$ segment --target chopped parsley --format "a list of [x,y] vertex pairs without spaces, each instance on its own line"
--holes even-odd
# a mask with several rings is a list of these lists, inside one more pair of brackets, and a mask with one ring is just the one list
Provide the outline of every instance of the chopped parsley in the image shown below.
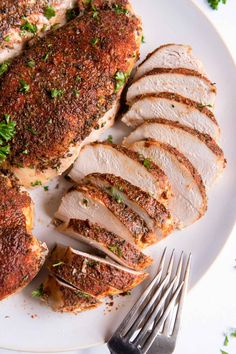
[[8,71],[10,64],[7,60],[6,62],[3,62],[0,66],[0,76],[1,76]]
[[62,261],[58,261],[58,262],[53,264],[52,267],[55,267],[53,268],[58,267],[64,264],[64,262]]
[[120,257],[122,257],[122,251],[120,247],[117,245],[115,244],[108,247],[108,249],[113,253],[119,256]]
[[76,97],[79,97],[80,95],[80,90],[75,89],[74,92]]
[[44,186],[44,191],[49,191],[49,186]]
[[81,82],[82,79],[81,78],[78,74],[76,77],[76,81],[79,82]]
[[20,27],[20,29],[23,31],[29,32],[35,34],[36,34],[37,30],[37,26],[34,24],[32,24],[28,21],[24,22]]
[[118,71],[115,75],[115,77],[114,77],[116,81],[115,88],[115,92],[118,92],[125,84],[129,75],[128,74],[121,71]]
[[145,38],[143,34],[141,38],[141,43],[145,44],[143,43],[145,43]]
[[23,154],[27,155],[29,153],[28,149],[26,149],[22,151],[22,155]]
[[212,108],[214,107],[210,104],[204,104],[206,105],[202,104],[198,104],[198,108],[201,109],[207,107]]
[[227,346],[228,346],[229,342],[229,338],[228,335],[225,335],[224,344],[222,345]]
[[96,38],[92,38],[90,42],[92,45],[92,46],[96,46],[100,41],[100,40],[97,36]]
[[120,204],[123,203],[123,199],[121,195],[117,193],[116,189],[113,187],[110,187],[106,188],[107,192],[111,195],[116,202]]
[[55,17],[56,13],[54,8],[51,6],[47,6],[44,10],[44,16],[49,20],[53,17]]
[[152,163],[150,159],[149,158],[145,158],[143,162],[144,167],[148,168],[146,169],[151,169],[151,163]]
[[31,59],[27,62],[27,66],[31,68],[34,68],[35,66],[35,60]]
[[114,3],[113,8],[116,14],[120,15],[121,14],[129,14],[129,11],[126,9],[117,4],[115,4]]
[[39,180],[35,180],[37,181],[31,182],[31,186],[33,187],[37,186],[41,186],[42,184],[43,183]]
[[33,291],[32,292],[32,297],[42,297],[44,295],[44,291],[43,284],[40,284],[39,288]]
[[211,8],[215,10],[218,10],[218,7],[220,3],[225,4],[226,4],[227,0],[208,0],[208,2]]
[[113,136],[111,135],[109,135],[107,139],[107,142],[111,144],[113,143]]
[[82,298],[87,298],[87,299],[91,298],[91,295],[88,294],[77,290],[75,292],[76,295]]
[[7,35],[4,39],[5,42],[10,42],[11,37],[9,36],[11,35]]
[[229,353],[221,349],[220,352],[221,350],[221,354],[229,354]]
[[25,80],[21,79],[20,78],[19,82],[21,86],[22,87],[18,90],[21,91],[19,92],[26,93],[30,91],[30,86]]
[[53,99],[57,97],[61,97],[63,94],[64,93],[63,90],[57,89],[54,89],[50,90],[50,95],[52,99],[53,97]]
[[4,116],[4,120],[0,122],[0,164],[3,163],[6,159],[10,152],[10,146],[11,145],[7,144],[14,136],[16,132],[15,130],[16,122],[10,120],[10,116],[9,114],[5,114]]
[[232,337],[236,338],[236,329],[232,329],[230,335]]
[[98,19],[99,17],[99,12],[97,8],[95,7],[97,6],[92,5],[92,16],[94,19]]
[[42,59],[45,63],[47,61],[49,57],[49,53],[47,53],[43,55]]

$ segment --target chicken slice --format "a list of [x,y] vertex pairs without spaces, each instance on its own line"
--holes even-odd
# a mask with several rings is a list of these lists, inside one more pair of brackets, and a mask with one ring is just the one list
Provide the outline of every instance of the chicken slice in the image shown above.
[[225,166],[226,161],[222,150],[212,138],[206,134],[202,134],[195,130],[175,122],[171,122],[164,119],[157,119],[153,121],[151,120],[140,126],[124,140],[124,144],[128,146],[137,141],[150,138],[150,139],[171,145],[184,155],[193,165],[200,174],[207,189],[211,187],[213,183],[222,172]]
[[132,244],[121,237],[111,232],[106,229],[101,227],[97,224],[93,224],[87,220],[71,219],[68,224],[63,222],[57,229],[75,239],[88,244],[104,253],[108,256],[124,266],[137,270],[142,270],[146,268],[153,262],[152,258],[147,256],[143,253],[136,247]]
[[127,92],[127,101],[129,105],[133,103],[137,97],[141,95],[154,94],[165,92],[175,93],[192,100],[204,106],[207,106],[213,109],[216,95],[216,86],[212,83],[204,76],[195,71],[187,69],[165,69],[157,68],[149,72],[142,77],[132,83]]
[[69,247],[57,246],[52,253],[48,263],[48,268],[53,275],[65,281],[79,290],[88,294],[99,298],[128,291],[140,284],[148,275],[147,273],[138,272],[121,266],[110,261],[110,260],[99,257],[75,250]]
[[187,45],[177,44],[167,44],[161,46],[148,55],[146,58],[138,67],[134,78],[135,80],[143,76],[148,72],[156,68],[169,68],[173,69],[178,68],[184,68],[194,70],[202,74],[204,73],[204,69],[203,65],[200,60],[193,55],[191,47]]
[[88,294],[77,289],[62,281],[51,275],[49,275],[43,284],[42,289],[42,300],[46,302],[54,311],[61,312],[69,312],[76,313],[96,308],[103,303],[100,300]]
[[186,159],[184,155],[170,145],[161,143],[157,141],[138,141],[129,146],[131,149],[139,153],[153,161],[161,167],[168,177],[171,184],[174,196],[169,201],[168,207],[172,215],[175,219],[179,228],[187,227],[199,219],[206,212],[207,206],[207,198],[204,185],[200,176],[188,159]]
[[119,106],[120,96],[131,71],[139,55],[142,31],[141,21],[132,13],[124,11],[119,14],[109,5],[103,6],[94,14],[94,6],[90,7],[81,15],[70,21],[65,25],[49,33],[41,38],[15,58],[4,70],[0,79],[0,105],[1,115],[8,114],[16,124],[16,133],[11,143],[11,152],[8,157],[7,165],[18,177],[21,183],[28,187],[41,184],[55,176],[63,173],[73,162],[78,155],[81,145],[91,134],[96,138],[103,128],[109,127],[108,120],[113,119]]
[[156,236],[153,231],[148,228],[144,220],[137,214],[120,200],[115,197],[110,196],[108,193],[94,186],[87,184],[83,184],[71,189],[66,195],[65,195],[59,208],[55,215],[56,218],[67,223],[71,219],[75,219],[88,220],[95,223],[104,228],[121,236],[128,241],[141,247],[146,247],[151,244],[156,242]]
[[133,210],[143,219],[144,219],[149,229],[153,231],[157,235],[157,239],[160,240],[164,237],[171,233],[174,227],[173,220],[169,212],[164,205],[160,203],[154,198],[139,188],[131,184],[125,180],[120,177],[115,176],[110,174],[101,174],[97,173],[86,176],[82,181],[87,181],[98,187],[103,189],[109,194],[114,197],[124,202],[127,206]]
[[6,171],[1,170],[0,177],[0,301],[20,290],[30,283],[40,270],[47,254],[47,248],[45,244],[40,242],[32,235],[33,219],[33,204],[31,199],[27,192],[20,189],[16,181],[12,176],[8,175]]
[[122,120],[127,126],[136,127],[145,122],[146,120],[158,118],[163,118],[171,121],[175,121],[194,129],[198,130],[201,133],[210,135],[213,139],[217,141],[219,140],[220,130],[218,123],[213,113],[207,108],[193,101],[176,94],[166,92],[158,94],[154,94],[138,97],[124,116],[123,116]]
[[144,158],[140,155],[121,146],[107,143],[94,143],[89,145],[84,146],[80,153],[78,158],[69,174],[70,178],[76,182],[78,182],[84,177],[89,174],[96,173],[112,174],[120,177],[149,194],[159,201],[161,203],[166,204],[167,200],[171,194],[170,186],[167,178],[163,171],[157,166],[153,164],[147,166]]

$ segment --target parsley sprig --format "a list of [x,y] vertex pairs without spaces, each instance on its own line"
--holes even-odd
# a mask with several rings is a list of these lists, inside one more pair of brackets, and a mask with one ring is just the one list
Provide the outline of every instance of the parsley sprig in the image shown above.
[[115,77],[114,77],[116,81],[115,88],[115,92],[118,92],[125,84],[129,76],[129,74],[121,71],[118,71],[115,75]]
[[215,10],[218,10],[218,7],[220,3],[225,4],[226,4],[227,0],[208,0],[208,2],[211,8]]
[[7,144],[14,136],[16,132],[15,129],[16,123],[15,121],[11,121],[9,113],[4,115],[4,120],[0,122],[0,164],[4,162],[9,154],[10,152],[10,146],[11,145]]

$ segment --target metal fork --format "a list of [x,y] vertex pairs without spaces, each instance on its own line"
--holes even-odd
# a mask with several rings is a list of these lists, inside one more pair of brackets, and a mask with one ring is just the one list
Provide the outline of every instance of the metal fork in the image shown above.
[[175,256],[173,251],[170,257],[167,269],[164,275],[164,271],[166,256],[166,248],[162,255],[157,274],[128,314],[108,343],[108,348],[112,354],[170,354],[174,351],[180,324],[180,319],[185,295],[187,290],[191,261],[191,254],[189,255],[186,267],[183,266],[184,256],[183,251],[179,259],[176,271],[174,271],[174,260]]

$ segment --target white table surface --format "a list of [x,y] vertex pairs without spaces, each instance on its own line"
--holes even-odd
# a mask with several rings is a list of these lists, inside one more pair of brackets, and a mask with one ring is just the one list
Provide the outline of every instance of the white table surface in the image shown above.
[[[230,339],[229,347],[223,347],[224,338],[223,333],[231,328],[236,328],[236,226],[230,238],[219,257],[209,271],[188,295],[186,300],[181,328],[175,354],[216,354],[220,353],[220,349],[224,349],[228,354],[236,354],[236,338]],[[218,11],[211,10],[207,4],[206,0],[193,0],[204,12],[224,39],[236,62],[236,0],[228,0],[227,6],[221,5]],[[91,349],[74,352],[72,354],[109,354],[109,350],[104,346]],[[0,350],[0,354],[14,353],[4,350]],[[177,0],[164,0],[167,1],[179,1]]]

